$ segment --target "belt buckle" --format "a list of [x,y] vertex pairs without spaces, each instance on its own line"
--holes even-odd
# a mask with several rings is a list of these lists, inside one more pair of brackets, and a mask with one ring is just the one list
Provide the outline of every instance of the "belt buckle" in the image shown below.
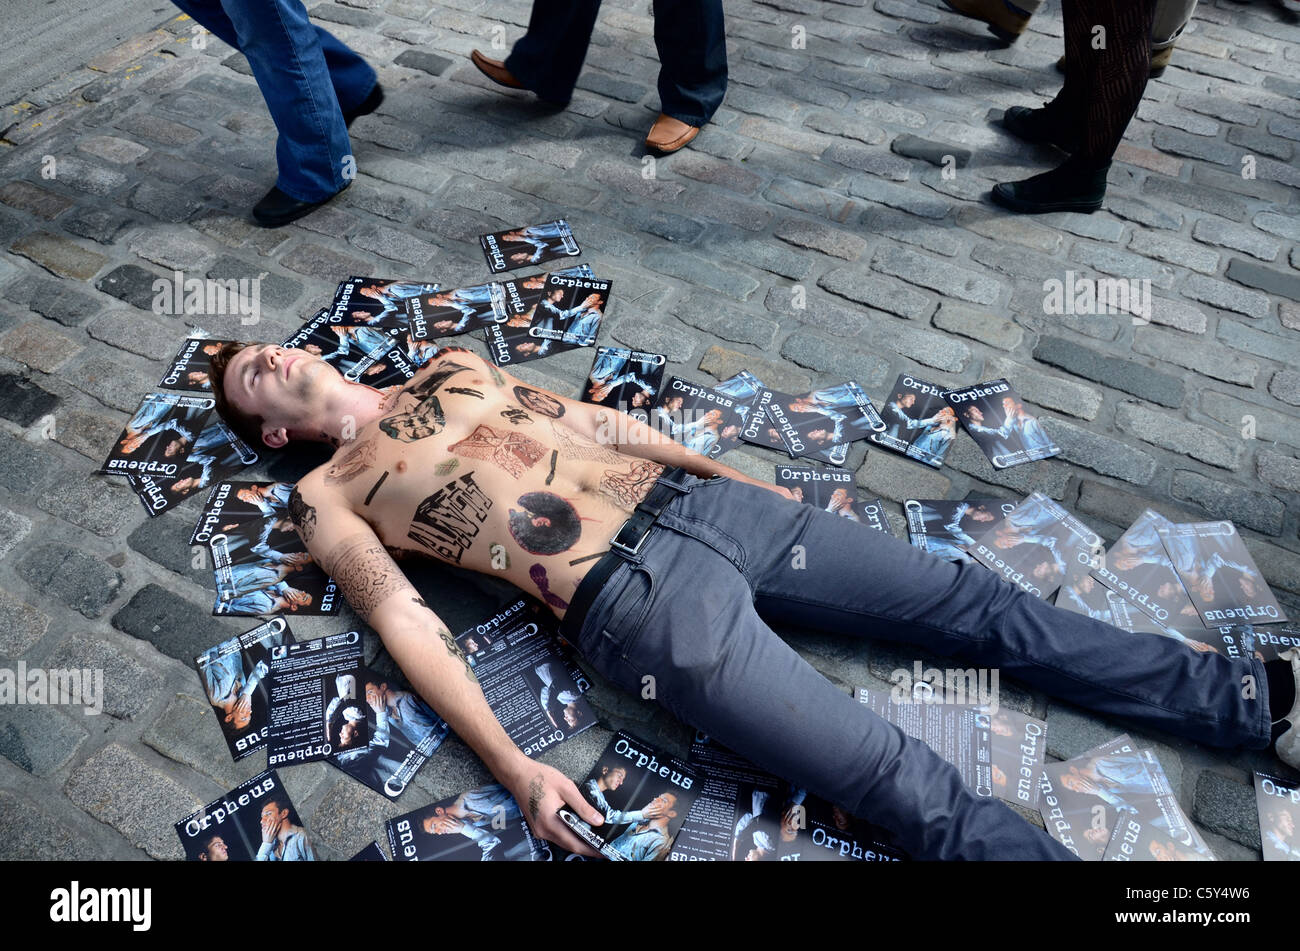
[[618,541],[617,535],[610,541],[610,549],[630,558],[637,556],[642,548],[649,533],[649,529],[647,526],[647,530],[641,534],[634,545],[630,547]]

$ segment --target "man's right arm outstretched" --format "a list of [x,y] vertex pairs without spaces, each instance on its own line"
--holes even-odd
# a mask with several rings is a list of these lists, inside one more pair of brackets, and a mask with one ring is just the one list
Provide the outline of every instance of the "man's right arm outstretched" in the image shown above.
[[311,473],[297,485],[289,502],[289,514],[312,557],[333,577],[356,612],[379,633],[386,649],[420,694],[515,797],[535,833],[570,850],[595,855],[557,818],[556,811],[565,804],[595,825],[603,817],[585,801],[572,781],[550,766],[533,761],[519,750],[494,716],[477,681],[448,628],[418,594],[367,523],[352,511],[346,500],[324,485],[320,477]]

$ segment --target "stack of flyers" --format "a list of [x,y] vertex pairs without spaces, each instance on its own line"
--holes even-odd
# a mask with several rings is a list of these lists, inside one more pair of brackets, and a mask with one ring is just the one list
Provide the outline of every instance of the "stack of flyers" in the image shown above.
[[533,861],[545,857],[545,847],[533,835],[524,820],[518,804],[508,790],[497,784],[491,784],[442,800],[387,821],[385,825],[392,854],[397,861]]
[[267,770],[242,783],[229,793],[175,824],[175,829],[189,861],[314,861],[315,857],[307,832],[276,771]]
[[403,329],[399,327],[377,327],[366,325],[351,325],[334,320],[330,309],[322,309],[282,345],[290,349],[300,349],[321,358],[335,368],[347,381],[363,383],[379,389],[409,380],[417,370],[411,360]]
[[255,617],[289,611],[301,614],[329,615],[338,612],[337,585],[316,564],[304,546],[289,516],[288,507],[293,487],[290,483],[242,482],[221,482],[212,487],[189,543],[207,545],[213,557],[217,593],[213,614]]
[[522,600],[504,608],[493,617],[464,631],[454,639],[473,670],[487,702],[514,743],[528,756],[535,756],[552,745],[574,736],[595,724],[595,715],[582,695],[590,684],[577,668],[570,653],[562,646],[543,613]]
[[692,807],[698,792],[698,776],[691,767],[620,730],[616,734],[586,779],[579,787],[586,801],[604,816],[604,823],[594,828],[566,807],[559,809],[559,816],[576,834],[606,858],[615,861],[661,861],[667,859],[676,836]]
[[785,783],[702,734],[696,733],[689,750],[687,762],[700,775],[696,798],[678,833],[669,857],[671,861],[773,861],[777,859],[781,835]]
[[234,760],[238,761],[262,748],[267,734],[269,700],[267,684],[271,648],[295,640],[287,624],[282,618],[274,618],[260,626],[214,646],[195,659],[196,668]]
[[164,377],[159,383],[160,387],[177,390],[210,392],[211,388],[208,376],[210,360],[223,346],[231,341],[201,337],[189,337],[185,341]]
[[894,843],[889,833],[867,821],[853,816],[843,808],[812,795],[802,789],[787,787],[781,811],[778,847],[778,861],[825,861],[835,862],[852,861],[891,862],[907,860],[907,854]]
[[[543,299],[549,273],[544,272],[508,279],[499,285],[503,311],[497,317],[497,322],[504,322],[507,326],[516,328],[527,327],[532,318],[534,309]],[[595,279],[595,274],[588,265],[584,264],[549,272],[561,276]]]
[[1240,644],[1245,653],[1254,654],[1264,661],[1276,659],[1279,654],[1300,646],[1300,627],[1292,623],[1273,625],[1256,625],[1244,624],[1226,625],[1215,630],[1223,637],[1231,636],[1234,642]]
[[990,719],[993,794],[1005,801],[1033,809],[1038,807],[1039,791],[1038,779],[1042,769],[1046,747],[1047,722],[1017,711],[998,706],[980,708],[981,712],[988,713]]
[[[390,799],[397,799],[419,771],[440,746],[450,727],[416,694],[399,677],[389,677],[363,666],[357,672],[358,689],[356,699],[364,698],[364,705],[356,704],[366,719],[367,742],[350,743],[349,748],[330,754],[328,761],[366,786]],[[331,736],[339,736],[341,731],[331,730]]]
[[904,502],[910,544],[950,562],[969,562],[973,560],[965,547],[974,543],[974,535],[979,534],[1014,508],[1015,503],[995,499],[937,500],[923,500],[909,499]]
[[480,236],[480,242],[490,271],[494,274],[563,257],[579,256],[581,250],[566,219],[559,219],[551,222],[515,228]]
[[[1103,770],[1100,777],[1103,782],[1118,774],[1121,783],[1131,782],[1133,791],[1119,794],[1124,798],[1114,831],[1102,857],[1103,861],[1213,861],[1217,858],[1180,807],[1171,785],[1153,751],[1146,748],[1136,753],[1137,767],[1116,757],[1112,762],[1109,775]],[[1136,779],[1139,766],[1144,776]]]
[[857,383],[850,382],[798,395],[792,395],[768,389],[761,390],[754,405],[754,412],[748,416],[742,438],[756,444],[786,451],[791,458],[804,457],[842,465],[847,456],[847,444],[884,430],[884,422]]
[[1043,494],[1035,492],[979,534],[967,549],[973,558],[1030,594],[1046,600],[1062,585],[1082,576],[1099,563],[1103,549],[1100,536]]
[[1257,772],[1254,779],[1264,861],[1300,861],[1300,834],[1296,833],[1300,825],[1300,784]]
[[1288,621],[1231,522],[1219,521],[1160,526],[1157,531],[1181,583],[1190,596],[1203,624],[1208,628],[1236,622],[1275,623]]
[[406,304],[408,300],[436,292],[438,284],[389,281],[369,277],[353,276],[339,284],[330,309],[330,323],[348,326],[367,326],[406,329],[408,325]]
[[776,485],[789,489],[796,500],[891,535],[882,500],[859,500],[854,497],[852,473],[845,470],[777,465],[775,471]]
[[804,791],[793,787],[702,734],[695,734],[687,762],[700,775],[697,796],[675,840],[669,859],[673,861],[894,861],[903,857],[901,852],[881,842],[883,831]]
[[597,279],[552,273],[547,275],[540,299],[531,310],[526,326],[518,326],[522,315],[512,315],[506,322],[490,324],[485,328],[485,338],[491,358],[499,366],[530,361],[576,348],[594,345],[609,297],[611,282]]
[[648,421],[650,408],[654,405],[661,391],[666,359],[664,355],[621,348],[603,346],[599,348],[580,400],[622,411],[644,423]]
[[673,376],[664,384],[661,397],[651,414],[653,427],[701,455],[711,458],[717,458],[738,444],[748,404],[745,400]]
[[872,433],[869,438],[876,444],[937,468],[941,467],[944,457],[957,435],[957,415],[946,399],[947,390],[904,374],[899,376],[881,414],[886,427],[883,432]]
[[1026,410],[1019,395],[1004,378],[951,390],[946,393],[947,401],[956,412],[962,424],[975,440],[995,468],[1001,469],[1058,455],[1061,450],[1051,440],[1036,417]]
[[1172,523],[1149,508],[1143,512],[1110,549],[1101,563],[1091,574],[1102,584],[1121,595],[1153,620],[1167,627],[1181,627],[1199,620],[1200,615],[1188,596],[1160,537],[1160,530],[1172,527]]
[[472,332],[504,320],[506,315],[503,285],[494,281],[482,285],[414,295],[405,299],[404,304],[411,336],[416,341]]
[[156,392],[145,396],[113,447],[100,470],[104,473],[126,475],[129,483],[151,516],[159,514],[181,500],[239,469],[258,461],[258,455],[232,432],[213,411],[216,402],[209,396]]
[[878,716],[900,728],[907,736],[925,743],[937,754],[955,767],[969,789],[981,797],[993,797],[991,738],[991,718],[987,711],[987,698],[973,685],[970,701],[980,700],[985,706],[981,709],[972,703],[946,702],[952,698],[944,696],[944,684],[938,671],[923,671],[918,660],[915,671],[916,679],[912,684],[908,672],[903,672],[903,681],[887,692],[863,687],[856,691],[857,700]]
[[1040,809],[1047,832],[1067,849],[1084,860],[1101,861],[1114,832],[1120,809],[1128,795],[1151,793],[1150,781],[1130,737],[1124,734],[1073,759],[1046,765],[1040,775]]
[[387,856],[377,842],[373,841],[352,857],[349,861],[369,861],[382,862],[389,861]]
[[370,739],[368,718],[363,711],[368,702],[363,686],[361,634],[353,631],[302,642],[293,642],[272,647],[270,654],[270,705],[267,744],[268,766],[315,761],[350,750],[365,750]]

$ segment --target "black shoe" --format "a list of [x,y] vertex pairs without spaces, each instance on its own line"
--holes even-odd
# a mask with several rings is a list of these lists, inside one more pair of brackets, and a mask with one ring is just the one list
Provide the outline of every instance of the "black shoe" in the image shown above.
[[1048,107],[1033,109],[1017,106],[1006,109],[1000,124],[1017,137],[1029,142],[1052,145],[1068,154],[1077,151],[1079,144],[1077,131],[1071,131],[1067,125],[1059,120],[1054,112]]
[[384,97],[383,89],[377,81],[375,86],[365,99],[353,111],[342,113],[346,124],[349,128],[355,119],[373,112],[382,104]]
[[1032,214],[1062,211],[1092,213],[1101,208],[1106,189],[1106,178],[1111,162],[1100,166],[1090,165],[1071,159],[1058,168],[1018,182],[1000,183],[994,186],[991,196],[995,203],[1016,212]]
[[305,216],[332,199],[334,195],[315,202],[307,202],[294,199],[274,186],[252,209],[252,216],[258,225],[269,228],[280,227]]

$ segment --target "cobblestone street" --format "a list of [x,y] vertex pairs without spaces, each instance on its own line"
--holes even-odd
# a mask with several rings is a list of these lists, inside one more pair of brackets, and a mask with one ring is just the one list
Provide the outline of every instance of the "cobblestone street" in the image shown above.
[[[649,0],[606,0],[574,102],[561,112],[489,83],[466,58],[475,47],[499,57],[524,32],[531,4],[517,0],[350,0],[311,7],[312,15],[378,69],[387,98],[350,128],[359,176],[337,200],[277,231],[253,226],[248,209],[275,182],[274,130],[244,58],[213,37],[195,49],[192,21],[177,15],[4,107],[0,167],[0,667],[102,668],[106,695],[101,717],[55,706],[0,706],[0,858],[180,859],[173,823],[265,768],[262,755],[233,764],[192,662],[205,648],[255,625],[250,619],[212,617],[213,573],[187,545],[204,493],[152,520],[123,482],[93,474],[143,395],[153,390],[191,326],[221,337],[285,340],[352,274],[463,286],[488,281],[478,234],[566,217],[597,276],[614,281],[601,341],[667,354],[670,373],[713,384],[745,368],[787,393],[855,379],[879,407],[900,372],[952,387],[1006,376],[1042,417],[1062,456],[996,471],[969,437],[958,438],[941,470],[854,442],[847,459],[861,493],[886,499],[896,536],[907,538],[900,499],[1048,494],[1112,542],[1148,506],[1177,521],[1233,520],[1284,609],[1300,618],[1300,19],[1267,2],[1202,1],[1164,76],[1153,80],[1112,168],[1104,211],[1019,218],[991,205],[989,188],[1057,165],[1059,155],[1022,144],[989,120],[1011,105],[1039,106],[1060,88],[1060,4],[1050,4],[1010,49],[934,0],[726,0],[730,84],[722,110],[686,150],[644,160],[641,141],[659,109]],[[1004,680],[1001,702],[1047,720],[1049,759],[1071,758],[1124,731],[1155,750],[1186,809],[1220,859],[1259,860],[1261,847],[1251,770],[1293,776],[1268,752],[1227,752],[1101,719]],[[395,805],[323,762],[281,769],[321,858],[345,859],[383,834],[382,821],[491,779],[485,767],[453,736]],[[618,728],[685,755],[690,731],[658,707],[593,678],[601,724],[540,757],[577,780]],[[837,685],[888,687],[888,674],[918,657],[908,648],[782,628],[797,650]],[[153,283],[178,271],[195,278],[262,278],[259,322],[250,328],[236,315],[156,314]],[[1074,275],[1151,281],[1151,316],[1046,314],[1043,282]],[[432,567],[414,577],[426,600],[457,631],[492,613],[514,588],[477,575]],[[576,398],[594,354],[583,348],[517,368],[520,378]],[[721,461],[767,482],[784,456],[744,443]],[[298,640],[362,625],[346,606],[339,618],[291,618]],[[272,457],[236,478],[294,480],[312,466]],[[480,336],[450,341],[487,353]]]

